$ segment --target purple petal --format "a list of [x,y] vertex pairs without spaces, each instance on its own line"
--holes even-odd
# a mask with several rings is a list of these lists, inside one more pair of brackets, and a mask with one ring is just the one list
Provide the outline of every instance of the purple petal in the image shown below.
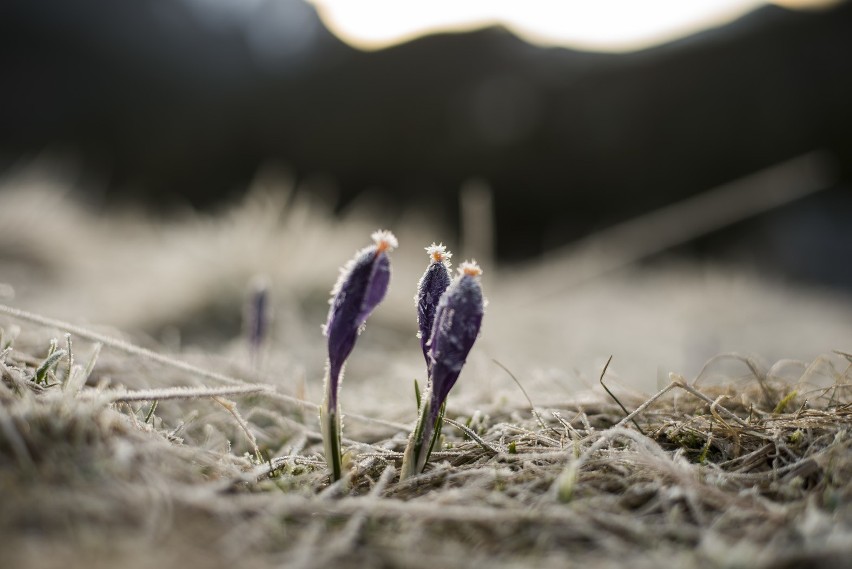
[[388,287],[390,275],[390,262],[386,252],[387,248],[378,244],[364,249],[348,264],[335,287],[335,292],[331,304],[325,331],[328,341],[328,354],[330,383],[330,406],[336,406],[338,383],[344,363],[353,349],[359,331],[371,313],[384,297]]
[[484,301],[480,285],[475,275],[463,274],[450,285],[440,302],[435,317],[429,351],[432,362],[432,401],[435,406],[440,406],[457,380],[469,352],[478,336],[484,312]]
[[420,343],[427,365],[427,369],[431,367],[431,361],[428,346],[434,324],[437,307],[442,296],[450,284],[451,280],[446,265],[442,262],[434,262],[429,265],[419,283],[417,299],[417,312]]
[[364,324],[371,313],[375,308],[383,299],[386,294],[388,288],[390,277],[390,263],[388,255],[383,252],[377,254],[376,258],[373,263],[371,273],[359,315],[359,327]]

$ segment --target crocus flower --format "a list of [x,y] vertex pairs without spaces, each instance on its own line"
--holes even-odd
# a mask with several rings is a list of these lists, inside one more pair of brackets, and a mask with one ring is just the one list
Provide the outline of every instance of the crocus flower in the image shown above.
[[451,280],[449,269],[452,255],[443,244],[433,244],[425,249],[430,258],[430,263],[420,280],[418,284],[418,292],[415,298],[417,311],[418,329],[418,336],[427,366],[427,374],[431,369],[432,360],[429,355],[429,342],[439,300],[450,284]]
[[401,475],[401,480],[420,472],[424,467],[431,448],[432,435],[442,406],[457,380],[468,355],[479,333],[484,311],[484,301],[479,280],[482,271],[475,262],[464,262],[459,268],[459,275],[452,283],[441,298],[435,316],[429,346],[429,356],[432,360],[430,375],[429,390],[422,400],[419,419],[405,452]]
[[335,481],[341,477],[340,432],[340,417],[338,401],[339,386],[345,361],[353,349],[357,337],[368,317],[385,296],[390,278],[390,261],[387,253],[397,246],[397,239],[388,231],[376,231],[372,236],[374,244],[359,251],[354,258],[345,265],[333,290],[327,322],[323,329],[328,341],[328,365],[325,390],[325,400],[320,412],[327,460]]

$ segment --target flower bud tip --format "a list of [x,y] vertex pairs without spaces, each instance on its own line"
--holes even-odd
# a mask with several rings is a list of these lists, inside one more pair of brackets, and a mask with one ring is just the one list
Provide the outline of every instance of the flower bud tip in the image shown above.
[[482,275],[482,270],[475,260],[462,262],[458,268],[460,276],[465,276],[478,277]]
[[449,267],[452,254],[443,244],[436,244],[433,242],[430,246],[425,248],[426,251],[433,263],[443,263]]
[[398,242],[393,233],[387,230],[379,230],[370,235],[376,245],[376,252],[378,253],[391,251],[398,246]]

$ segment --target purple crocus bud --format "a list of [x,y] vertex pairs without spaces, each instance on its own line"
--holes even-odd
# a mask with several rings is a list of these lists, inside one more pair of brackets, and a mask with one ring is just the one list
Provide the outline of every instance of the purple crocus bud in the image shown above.
[[451,280],[449,271],[451,254],[442,243],[437,245],[433,242],[431,246],[424,248],[430,258],[430,263],[420,280],[418,284],[418,292],[415,298],[417,311],[418,329],[418,336],[427,366],[427,370],[431,370],[431,360],[428,347],[437,308],[440,299],[450,284]]
[[326,380],[325,400],[323,408],[322,424],[327,456],[333,479],[338,480],[341,474],[340,439],[340,416],[338,410],[338,393],[343,367],[354,346],[357,337],[368,317],[385,296],[390,278],[390,261],[387,253],[397,246],[397,239],[388,231],[378,231],[372,234],[374,244],[359,251],[354,258],[345,265],[333,290],[327,322],[324,329],[328,345],[328,374]]
[[482,271],[474,261],[460,264],[458,277],[452,282],[440,300],[435,316],[429,346],[429,356],[432,360],[429,391],[421,407],[419,419],[404,455],[401,480],[422,471],[431,450],[432,437],[441,408],[457,380],[468,355],[479,333],[484,312],[484,300],[479,280]]
[[435,316],[429,350],[429,355],[433,362],[431,375],[433,408],[436,415],[439,407],[445,400],[457,380],[468,354],[479,334],[484,311],[484,300],[479,280],[482,271],[475,261],[462,263],[458,270],[459,274],[441,299]]
[[390,277],[390,263],[387,253],[398,245],[396,238],[390,231],[377,231],[371,236],[375,243],[359,251],[354,258],[345,265],[333,290],[327,322],[324,329],[328,342],[329,373],[332,380],[332,407],[337,404],[337,386],[344,363],[354,347],[355,341],[370,314],[386,295]]
[[244,311],[244,327],[248,343],[252,367],[257,370],[261,349],[268,335],[272,313],[269,299],[269,293],[270,285],[268,277],[264,275],[258,275],[253,278],[250,284],[250,290]]

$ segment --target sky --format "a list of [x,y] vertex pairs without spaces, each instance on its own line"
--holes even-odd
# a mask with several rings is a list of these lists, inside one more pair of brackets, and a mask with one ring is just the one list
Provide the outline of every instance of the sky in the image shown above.
[[[380,49],[430,33],[452,31],[466,31],[490,25],[502,24],[527,41],[540,45],[609,52],[633,51],[677,39],[708,28],[723,25],[767,3],[763,0],[527,0],[371,0],[312,0],[327,27],[345,42],[355,47],[366,50]],[[775,4],[796,8],[818,7],[831,4],[831,0],[775,0]]]

